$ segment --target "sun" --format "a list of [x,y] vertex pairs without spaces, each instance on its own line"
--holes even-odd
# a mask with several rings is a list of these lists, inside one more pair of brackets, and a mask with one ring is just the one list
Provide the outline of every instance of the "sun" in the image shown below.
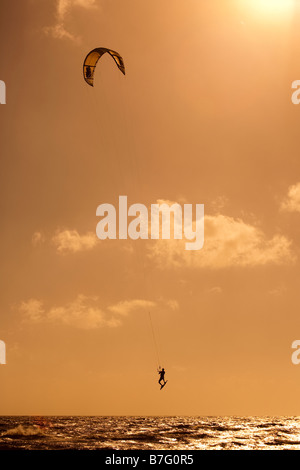
[[279,23],[288,21],[290,22],[295,12],[295,8],[298,0],[236,0],[236,3],[243,13],[247,15],[249,14],[253,17],[260,21],[273,22]]
[[295,0],[245,0],[247,1],[241,0],[241,5],[247,3],[248,7],[254,10],[258,13],[271,16],[285,15],[292,13],[295,6]]
[[282,12],[290,10],[294,5],[294,0],[253,0],[253,3],[257,3],[257,8],[261,8],[263,10],[270,12]]
[[264,12],[268,14],[279,13],[286,13],[290,12],[293,8],[295,4],[295,0],[251,0],[251,3],[256,10],[260,10],[262,13]]

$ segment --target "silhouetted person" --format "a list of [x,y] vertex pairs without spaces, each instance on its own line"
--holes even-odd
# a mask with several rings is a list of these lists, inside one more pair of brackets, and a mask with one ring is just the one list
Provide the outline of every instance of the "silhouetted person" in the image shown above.
[[[165,376],[165,372],[164,368],[160,369],[159,368],[158,372],[160,376],[159,379],[158,383],[159,383],[161,387],[165,385],[166,382],[164,376]],[[163,380],[163,384],[161,383]]]

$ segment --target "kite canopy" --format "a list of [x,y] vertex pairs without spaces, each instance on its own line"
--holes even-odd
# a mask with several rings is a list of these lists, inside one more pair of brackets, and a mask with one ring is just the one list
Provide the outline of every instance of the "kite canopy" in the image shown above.
[[121,72],[125,75],[125,67],[123,59],[117,52],[106,48],[97,48],[89,52],[84,61],[83,68],[83,73],[85,81],[91,86],[93,86],[94,78],[94,74],[97,62],[101,58],[103,54],[108,53],[114,60],[118,67]]

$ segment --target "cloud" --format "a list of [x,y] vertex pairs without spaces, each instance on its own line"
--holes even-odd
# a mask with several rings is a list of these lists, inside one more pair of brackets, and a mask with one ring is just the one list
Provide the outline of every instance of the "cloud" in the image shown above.
[[225,196],[218,196],[218,197],[210,203],[211,207],[214,213],[220,213],[220,212],[228,203],[228,198]]
[[55,324],[62,324],[85,330],[107,327],[117,327],[121,325],[124,318],[133,312],[145,311],[157,307],[159,303],[141,299],[126,300],[109,306],[105,308],[100,305],[99,297],[93,296],[87,296],[80,294],[75,300],[62,306],[54,306],[47,309],[41,300],[35,299],[30,299],[26,302],[21,303],[19,309],[22,314],[25,322],[38,323],[45,322]]
[[71,253],[77,253],[77,252],[89,250],[95,247],[98,242],[98,240],[96,236],[93,232],[89,232],[84,235],[80,235],[76,230],[64,230],[62,231],[57,231],[56,233],[52,238],[52,242],[56,248],[57,252],[62,254]]
[[165,303],[167,306],[169,308],[174,311],[179,309],[179,303],[175,300],[166,300]]
[[300,212],[300,183],[297,183],[297,184],[290,186],[288,190],[288,194],[286,198],[284,200],[281,205],[281,210],[291,212]]
[[24,320],[31,322],[38,323],[42,322],[57,323],[68,325],[78,328],[87,329],[91,329],[106,326],[117,326],[119,323],[112,318],[108,318],[103,310],[97,305],[98,297],[89,297],[82,295],[78,295],[74,301],[62,306],[56,306],[46,309],[41,301],[36,299],[31,299],[27,302],[23,302],[20,307],[20,311],[24,314]]
[[[95,233],[91,232],[87,232],[86,234],[80,235],[77,230],[69,230],[57,230],[51,239],[52,245],[54,245],[57,252],[61,254],[72,253],[76,253],[93,249],[99,242],[98,238],[96,237]],[[36,231],[32,236],[31,242],[33,246],[36,247],[42,244],[46,241],[46,238],[42,232]]]
[[186,251],[184,248],[184,240],[158,240],[149,245],[149,249],[148,256],[155,261],[160,268],[181,267],[219,269],[236,266],[244,267],[253,266],[262,266],[270,264],[283,264],[293,262],[295,257],[291,249],[291,243],[287,238],[282,235],[275,235],[269,240],[260,229],[252,225],[246,223],[242,220],[219,214],[214,216],[205,216],[204,221],[205,233],[204,246],[201,250],[195,251]]
[[268,291],[268,294],[272,296],[280,296],[284,295],[287,291],[287,287],[285,285],[281,285]]
[[39,321],[44,317],[45,311],[43,307],[43,303],[40,301],[36,299],[30,299],[26,302],[22,302],[20,305],[20,310],[24,315],[25,319],[29,321]]
[[65,23],[70,12],[73,8],[77,6],[81,7],[85,9],[89,9],[96,8],[97,4],[96,0],[56,0],[56,23],[52,26],[43,28],[46,35],[50,35],[57,39],[61,39],[66,38],[79,43],[80,39],[79,36],[76,36],[68,31],[65,26]]
[[116,321],[112,318],[108,318],[106,314],[98,305],[98,297],[89,297],[82,295],[78,295],[74,301],[59,307],[52,307],[47,313],[47,319],[53,323],[61,323],[78,328],[87,329],[92,329],[107,326],[113,327],[114,326],[118,326],[118,321]]
[[122,301],[115,305],[108,307],[108,310],[112,312],[122,316],[126,316],[133,311],[141,309],[147,310],[153,308],[157,305],[155,303],[151,301],[141,300],[137,299],[137,300],[126,301]]
[[207,291],[212,294],[216,294],[218,295],[222,293],[223,291],[221,287],[217,286],[211,288]]
[[46,27],[45,26],[44,31],[46,35],[51,35],[53,38],[58,39],[66,38],[71,40],[75,42],[79,42],[79,37],[77,37],[73,35],[67,31],[62,23],[59,23],[55,25],[50,27]]
[[35,232],[32,237],[32,245],[36,247],[37,246],[42,245],[40,244],[44,243],[45,239],[44,235],[40,232]]

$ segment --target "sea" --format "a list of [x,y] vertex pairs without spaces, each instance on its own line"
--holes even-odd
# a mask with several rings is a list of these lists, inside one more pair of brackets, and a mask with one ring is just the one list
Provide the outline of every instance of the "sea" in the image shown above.
[[171,451],[182,450],[300,450],[300,417],[194,417],[170,416],[166,417],[92,416],[1,416],[0,421],[0,450],[107,450],[111,451],[146,450],[167,450]]

